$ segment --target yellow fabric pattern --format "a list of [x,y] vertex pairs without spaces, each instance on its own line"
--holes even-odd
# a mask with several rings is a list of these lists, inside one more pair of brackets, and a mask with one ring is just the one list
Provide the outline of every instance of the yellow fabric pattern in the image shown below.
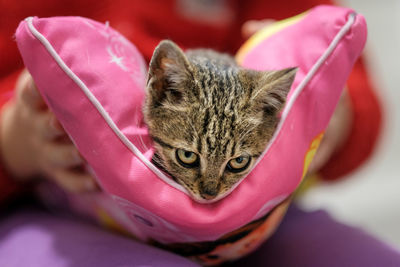
[[265,27],[257,32],[252,36],[244,43],[239,50],[236,55],[236,61],[240,64],[243,62],[245,55],[257,45],[274,34],[284,29],[285,28],[294,24],[301,20],[309,12],[305,12],[290,18],[276,22],[271,25]]

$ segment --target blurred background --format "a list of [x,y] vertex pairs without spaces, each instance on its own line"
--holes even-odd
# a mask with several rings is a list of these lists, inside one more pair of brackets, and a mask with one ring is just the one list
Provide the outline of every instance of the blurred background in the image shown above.
[[373,156],[368,162],[346,179],[334,183],[324,184],[313,188],[305,195],[300,200],[302,207],[308,210],[325,209],[336,219],[347,224],[360,227],[400,249],[400,111],[400,76],[399,72],[400,68],[400,0],[386,0],[382,1],[370,0],[341,0],[342,4],[353,8],[365,16],[368,24],[369,34],[367,45],[365,52],[370,72],[376,88],[381,98],[383,107],[385,112],[384,129],[380,142]]

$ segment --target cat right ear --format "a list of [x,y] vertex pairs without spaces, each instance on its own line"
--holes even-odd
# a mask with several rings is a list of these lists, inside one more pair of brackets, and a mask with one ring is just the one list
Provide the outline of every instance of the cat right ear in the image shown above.
[[160,103],[167,97],[177,98],[175,100],[182,97],[183,92],[180,91],[181,86],[180,85],[191,76],[191,66],[184,53],[174,42],[167,40],[163,40],[156,48],[150,62],[147,83],[148,94],[151,96],[154,103]]
[[271,115],[275,116],[283,107],[286,101],[286,98],[291,88],[291,86],[294,81],[298,68],[294,67],[295,68],[289,68],[276,71],[268,71],[261,74],[261,78],[259,80],[258,90],[256,90],[252,98],[252,100],[264,110],[267,115]]

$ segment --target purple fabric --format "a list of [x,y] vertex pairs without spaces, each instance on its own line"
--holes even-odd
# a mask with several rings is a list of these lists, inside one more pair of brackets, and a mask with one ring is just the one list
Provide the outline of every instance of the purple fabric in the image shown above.
[[287,215],[275,234],[261,247],[254,253],[249,256],[235,263],[234,266],[269,266],[278,267],[282,266],[287,267],[293,266],[300,267],[331,267],[344,266],[381,267],[400,266],[400,252],[395,250],[361,230],[356,228],[350,227],[335,221],[324,211],[307,212],[303,211],[293,205],[288,211]]
[[78,267],[82,266],[89,267],[122,267],[135,266],[139,267],[162,266],[198,266],[185,258],[139,243],[128,238],[110,233],[81,221],[74,221],[70,219],[62,218],[39,211],[22,211],[0,222],[0,267]]
[[[0,266],[15,267],[37,267],[57,266],[68,267],[83,266],[87,267],[118,266],[198,266],[193,263],[181,257],[136,242],[127,238],[110,233],[84,222],[59,217],[36,210],[24,210],[0,220]],[[291,207],[281,226],[273,237],[254,253],[248,257],[236,262],[231,266],[271,266],[275,267],[284,266],[308,267],[353,266],[373,267],[371,266],[400,266],[400,253],[362,231],[336,222],[323,211],[311,212],[305,212],[295,207]]]

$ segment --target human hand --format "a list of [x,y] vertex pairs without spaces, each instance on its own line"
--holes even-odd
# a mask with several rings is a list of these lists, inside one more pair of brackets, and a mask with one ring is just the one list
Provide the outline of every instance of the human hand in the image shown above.
[[337,105],[329,123],[325,131],[325,133],[320,145],[315,155],[313,160],[310,165],[308,170],[308,174],[316,173],[327,163],[335,152],[342,148],[349,135],[350,134],[353,120],[353,117],[351,105],[351,101],[347,92],[347,89],[345,88]]
[[5,166],[17,180],[24,182],[34,179],[37,177],[43,177],[53,181],[67,191],[77,193],[97,190],[96,184],[92,177],[84,170],[84,161],[75,147],[53,114],[47,107],[39,93],[30,74],[25,70],[20,76],[15,89],[15,96],[10,102],[5,105],[1,114],[1,123],[0,146],[2,156]]

